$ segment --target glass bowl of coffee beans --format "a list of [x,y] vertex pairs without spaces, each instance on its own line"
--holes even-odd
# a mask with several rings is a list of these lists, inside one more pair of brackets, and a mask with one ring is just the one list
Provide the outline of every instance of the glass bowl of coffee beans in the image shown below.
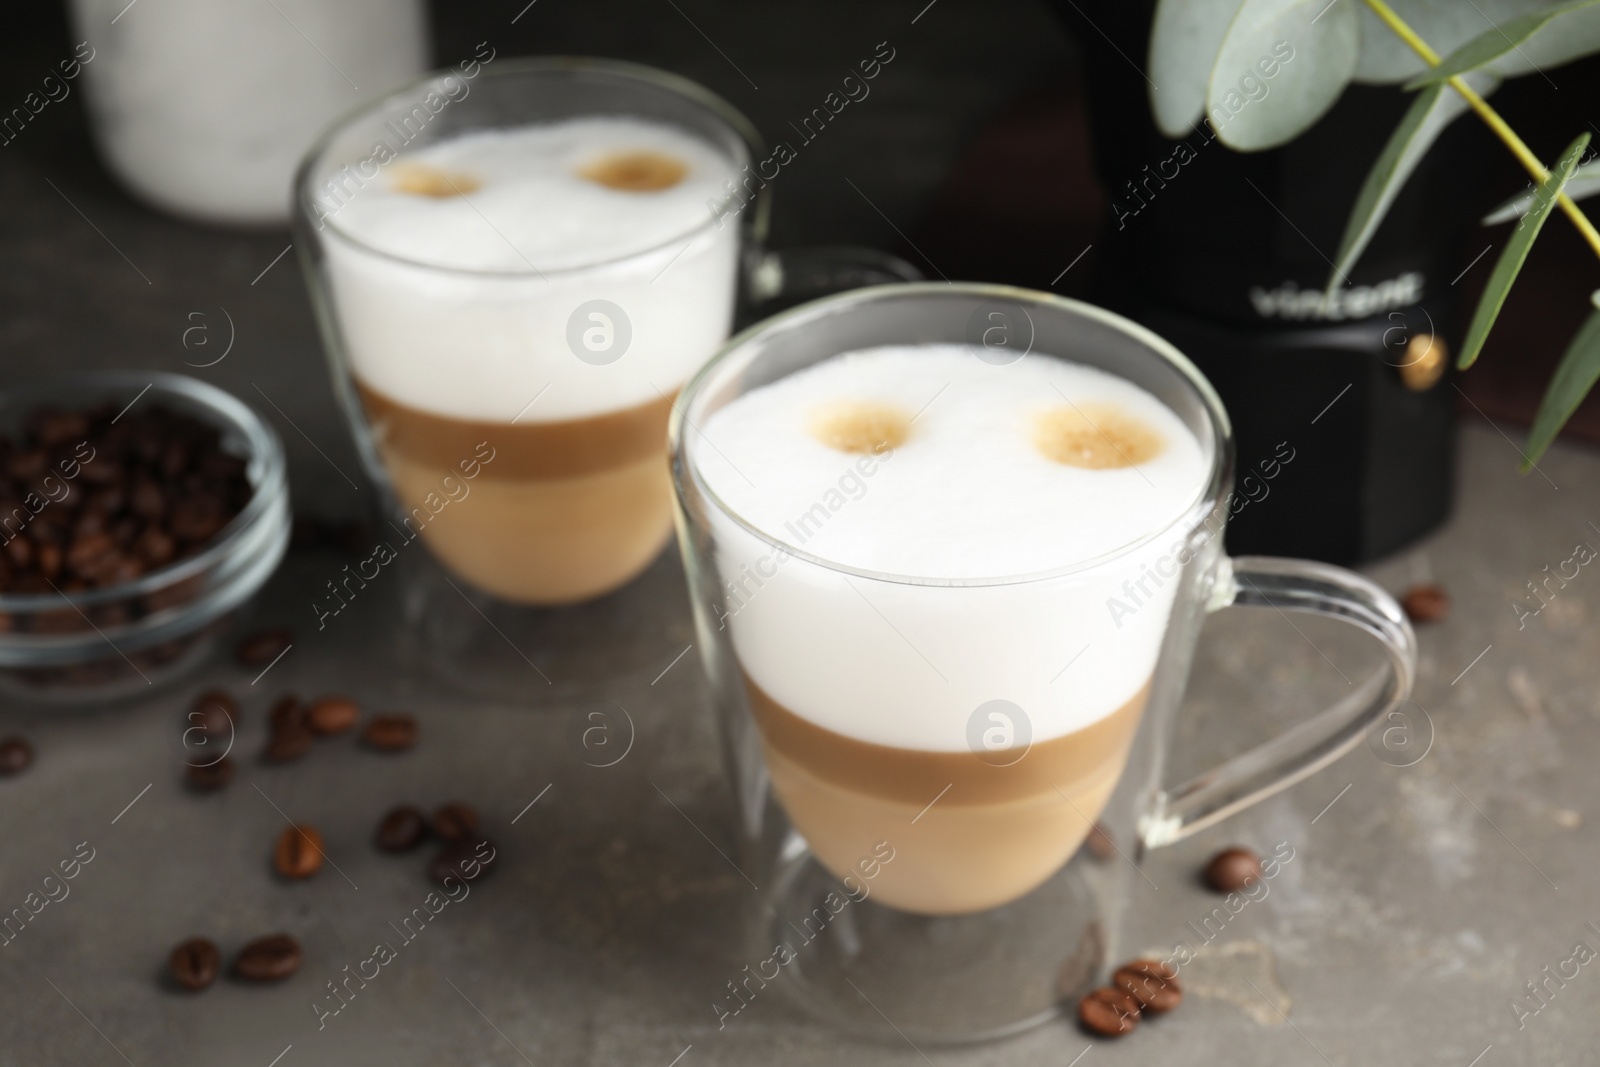
[[284,454],[276,434],[240,400],[200,380],[162,372],[103,371],[0,390],[0,691],[48,700],[102,699],[147,691],[198,666],[238,609],[272,574],[286,550],[291,526]]

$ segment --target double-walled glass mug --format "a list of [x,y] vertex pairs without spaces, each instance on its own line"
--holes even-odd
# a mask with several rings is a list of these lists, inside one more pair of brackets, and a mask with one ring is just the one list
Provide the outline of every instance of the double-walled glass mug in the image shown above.
[[[671,491],[666,462],[667,415],[679,389],[729,335],[737,311],[827,275],[834,288],[919,276],[900,261],[864,252],[789,260],[761,248],[766,210],[763,143],[747,119],[707,90],[673,74],[618,62],[572,58],[508,59],[481,48],[481,56],[403,87],[334,125],[310,151],[296,179],[297,234],[334,379],[368,470],[390,496],[395,520],[383,531],[392,555],[416,556],[404,546],[420,538],[471,605],[447,590],[460,619],[424,610],[423,619],[445,622],[439,637],[465,633],[457,663],[505,645],[495,635],[480,641],[481,613],[517,646],[537,620],[508,606],[550,607],[587,601],[622,587],[647,568],[672,536]],[[500,134],[557,130],[546,155],[523,160]],[[477,142],[483,168],[436,162],[465,136],[490,133]],[[512,194],[512,183],[526,173],[546,164],[531,192]],[[566,197],[591,212],[581,226],[559,208]],[[518,232],[555,242],[524,253]],[[615,134],[618,122],[634,122],[635,134]],[[463,267],[462,248],[480,257]],[[616,150],[630,136],[639,150]]]
[[[734,779],[744,869],[754,873],[746,967],[717,995],[722,1026],[774,982],[841,1029],[945,1043],[1005,1035],[1049,1019],[1093,985],[1130,944],[1122,907],[1146,850],[1173,843],[1303,778],[1345,753],[1409,695],[1415,664],[1414,635],[1396,601],[1362,576],[1309,561],[1226,556],[1221,548],[1235,468],[1229,419],[1211,386],[1185,357],[1156,335],[1107,311],[1047,294],[990,285],[908,284],[873,287],[811,302],[738,335],[686,387],[673,413],[671,447],[680,534],[702,652]],[[741,454],[713,420],[728,404],[837,355],[882,346],[969,346],[976,374],[1017,375],[1020,362],[1067,359],[1135,385],[1164,405],[1198,442],[1194,489],[1168,519],[1106,552],[1043,572],[963,579],[861,570],[806,549],[819,524],[853,521],[844,511],[905,471],[919,428],[883,455],[840,456],[850,492],[796,501],[796,521],[768,530],[717,495],[717,469],[741,470]],[[1330,708],[1180,785],[1165,785],[1175,715],[1204,618],[1228,604],[1340,618],[1376,638],[1386,654],[1382,666]],[[1074,858],[1097,822],[1123,859]],[[942,402],[934,398],[913,421],[939,419]],[[935,398],[943,379],[930,372],[925,393]]]

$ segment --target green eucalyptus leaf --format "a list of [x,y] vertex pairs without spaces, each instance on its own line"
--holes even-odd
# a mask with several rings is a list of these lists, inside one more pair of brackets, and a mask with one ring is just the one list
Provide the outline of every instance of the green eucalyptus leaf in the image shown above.
[[[1593,160],[1578,167],[1563,190],[1570,199],[1577,200],[1600,193],[1600,161]],[[1504,202],[1481,221],[1483,225],[1496,225],[1524,215],[1534,200],[1534,190],[1530,188]]]
[[1525,472],[1541,457],[1600,377],[1600,310],[1592,312],[1571,342],[1547,388],[1531,428],[1527,444],[1527,460],[1523,468]]
[[1564,186],[1576,168],[1578,161],[1591,139],[1587,132],[1578,137],[1568,148],[1537,191],[1533,205],[1512,233],[1495,266],[1468,329],[1457,364],[1462,369],[1470,367],[1475,360],[1537,236],[1553,209]]
[[1573,0],[1547,9],[1522,15],[1488,29],[1444,57],[1440,64],[1422,76],[1407,83],[1407,88],[1416,89],[1471,70],[1486,69],[1508,78],[1558,65],[1600,49],[1600,0]]
[[1307,129],[1335,103],[1349,80],[1359,54],[1359,25],[1353,0],[1244,0],[1234,17],[1218,51],[1208,84],[1206,106],[1211,123],[1224,143],[1239,150],[1256,151],[1283,145]]
[[[1491,27],[1527,13],[1552,8],[1551,0],[1425,0],[1387,0],[1388,4],[1404,22],[1441,55],[1446,55]],[[1431,69],[1419,56],[1360,0],[1355,0],[1358,9],[1361,34],[1361,51],[1353,81],[1370,84],[1390,84],[1404,81]]]
[[1150,99],[1157,126],[1169,137],[1180,138],[1191,131],[1204,111],[1207,86],[1214,61],[1225,34],[1242,0],[1160,0],[1154,15],[1149,48]]
[[[1330,293],[1339,283],[1348,281],[1348,274],[1367,246],[1409,176],[1444,129],[1468,109],[1465,100],[1446,85],[1436,84],[1421,91],[1391,136],[1367,177],[1350,215],[1328,283]],[[1486,96],[1498,86],[1498,79],[1478,72],[1466,76],[1473,88]]]

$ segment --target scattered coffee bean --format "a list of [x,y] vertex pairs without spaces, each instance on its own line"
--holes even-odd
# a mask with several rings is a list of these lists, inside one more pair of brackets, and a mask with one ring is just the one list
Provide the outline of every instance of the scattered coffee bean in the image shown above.
[[415,743],[418,731],[416,720],[407,714],[381,714],[369,719],[362,733],[364,741],[371,747],[385,751],[398,751],[411,748]]
[[1110,859],[1115,853],[1116,849],[1112,839],[1109,834],[1101,824],[1096,822],[1092,827],[1085,841],[1085,845],[1095,860],[1104,861]]
[[457,842],[475,835],[479,825],[479,815],[476,809],[464,802],[454,801],[441,806],[434,814],[432,822],[434,833],[444,842]]
[[315,739],[304,719],[294,719],[287,722],[273,731],[263,754],[263,760],[274,763],[290,762],[303,756],[310,751]]
[[236,657],[241,664],[248,667],[265,667],[275,661],[292,643],[292,635],[288,629],[279,627],[262,630],[245,637],[236,648]]
[[210,690],[197,697],[187,717],[189,728],[197,728],[207,739],[224,739],[231,736],[239,721],[239,709],[236,701],[228,693],[218,690]]
[[1203,872],[1204,882],[1214,890],[1221,893],[1230,893],[1239,891],[1261,878],[1262,872],[1260,857],[1251,850],[1241,847],[1233,847],[1219,852],[1209,862]]
[[28,768],[33,760],[33,750],[31,744],[21,737],[11,736],[0,740],[0,776],[13,776]]
[[305,724],[310,712],[295,694],[285,694],[274,703],[268,714],[269,724],[274,731],[290,726]]
[[319,871],[324,861],[323,840],[318,830],[306,823],[288,826],[279,836],[274,849],[274,864],[279,874],[287,878],[296,879],[309,878]]
[[1145,1012],[1156,1014],[1164,1013],[1176,1007],[1182,1000],[1182,986],[1175,971],[1160,961],[1148,959],[1138,959],[1125,964],[1116,971],[1113,977],[1113,985],[1136,998]]
[[292,936],[285,934],[275,934],[259,938],[246,944],[234,961],[233,972],[241,978],[252,981],[278,981],[293,975],[299,968],[302,958],[301,947]]
[[1114,987],[1103,987],[1092,991],[1080,999],[1078,1009],[1079,1019],[1084,1028],[1098,1036],[1110,1037],[1121,1036],[1132,1031],[1139,1023],[1140,1004],[1131,994]]
[[403,805],[391,809],[384,817],[377,831],[376,842],[380,849],[391,852],[402,852],[411,850],[421,843],[427,832],[427,822],[422,812],[414,806]]
[[220,966],[220,956],[215,944],[204,938],[194,938],[183,942],[172,950],[168,961],[170,976],[183,988],[196,991],[206,988],[216,979]]
[[212,762],[198,765],[192,764],[188,766],[185,777],[190,788],[200,792],[212,792],[220,790],[230,784],[234,776],[234,765],[226,755]]
[[429,872],[433,880],[442,884],[450,877],[465,881],[471,881],[491,871],[498,854],[491,842],[484,838],[469,838],[446,844],[430,863]]
[[1415,623],[1430,623],[1440,621],[1448,616],[1450,608],[1450,599],[1444,588],[1437,584],[1425,584],[1412,587],[1402,595],[1401,604],[1408,617]]
[[358,705],[351,699],[335,696],[321,697],[310,706],[308,716],[311,730],[318,735],[329,736],[345,733],[357,724],[360,714]]

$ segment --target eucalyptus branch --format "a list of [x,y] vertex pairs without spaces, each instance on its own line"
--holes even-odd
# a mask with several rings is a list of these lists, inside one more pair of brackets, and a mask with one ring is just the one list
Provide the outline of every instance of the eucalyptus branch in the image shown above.
[[[1540,160],[1505,121],[1460,75],[1448,78],[1448,83],[1508,148],[1534,179],[1541,184],[1548,180],[1549,173]],[[1367,7],[1430,66],[1438,66],[1442,59],[1384,0],[1363,0]],[[1569,195],[1562,191],[1557,204],[1600,257],[1600,233]]]

